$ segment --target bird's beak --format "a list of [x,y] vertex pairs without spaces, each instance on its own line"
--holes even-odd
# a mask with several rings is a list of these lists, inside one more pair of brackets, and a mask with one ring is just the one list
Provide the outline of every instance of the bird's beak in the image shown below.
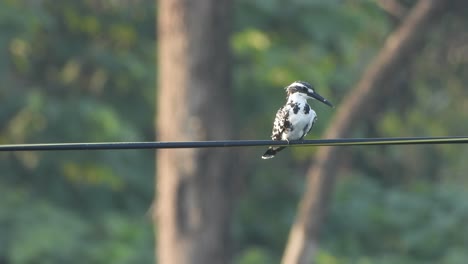
[[307,93],[308,95],[309,96],[327,105],[332,108],[334,108],[334,106],[327,100],[321,96],[317,93],[315,92],[311,92],[313,93]]

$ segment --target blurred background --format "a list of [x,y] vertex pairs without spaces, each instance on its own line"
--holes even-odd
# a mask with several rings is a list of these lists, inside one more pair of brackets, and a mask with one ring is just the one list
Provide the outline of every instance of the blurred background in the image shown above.
[[[153,0],[40,0],[2,0],[0,6],[0,144],[121,141],[153,141],[158,134],[154,126],[158,99],[157,52],[158,41],[156,21],[158,3]],[[151,263],[155,261],[155,235],[151,209],[155,193],[155,153],[150,150],[113,151],[19,152],[0,153],[0,263]],[[320,1],[238,0],[232,2],[229,47],[232,54],[230,70],[231,79],[230,92],[230,115],[231,139],[269,139],[275,111],[284,103],[284,87],[296,79],[313,83],[319,93],[334,103],[337,109],[331,110],[324,105],[312,104],[320,118],[308,138],[321,138],[333,117],[383,46],[388,36],[404,22],[406,16],[418,1],[405,0],[385,1]],[[343,157],[338,161],[335,186],[331,194],[327,217],[321,226],[318,248],[314,255],[315,263],[468,263],[468,149],[463,145],[421,145],[415,146],[342,147]],[[468,8],[464,3],[443,9],[431,23],[420,46],[380,89],[386,95],[378,103],[378,111],[368,110],[348,135],[353,137],[443,136],[468,135]],[[227,261],[239,264],[262,263],[278,263],[281,259],[305,184],[307,171],[318,148],[291,148],[280,153],[272,163],[260,159],[264,148],[237,148],[232,150],[236,169],[230,172],[233,187],[228,229],[229,237]]]

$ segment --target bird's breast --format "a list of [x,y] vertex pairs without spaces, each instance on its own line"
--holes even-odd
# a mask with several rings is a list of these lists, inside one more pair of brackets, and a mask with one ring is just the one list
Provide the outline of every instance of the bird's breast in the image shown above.
[[289,121],[291,125],[291,129],[283,136],[289,140],[295,140],[301,138],[304,134],[304,130],[308,130],[307,128],[311,127],[313,122],[316,117],[316,114],[314,110],[310,108],[310,106],[306,103],[294,103],[290,105],[289,114]]

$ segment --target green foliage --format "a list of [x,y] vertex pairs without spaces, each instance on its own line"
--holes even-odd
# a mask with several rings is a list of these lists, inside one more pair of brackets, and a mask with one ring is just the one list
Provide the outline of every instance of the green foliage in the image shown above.
[[337,257],[337,263],[460,263],[468,257],[464,249],[468,243],[468,229],[464,223],[468,216],[468,204],[464,202],[468,197],[466,188],[452,184],[435,185],[425,181],[418,181],[403,187],[388,188],[377,182],[366,177],[355,177],[341,181],[334,196],[334,201],[323,237],[325,252],[334,252]]
[[[153,136],[154,88],[155,79],[154,44],[154,1],[140,1],[139,5],[104,1],[43,1],[36,3],[29,1],[2,1],[0,5],[1,44],[0,74],[3,80],[0,85],[1,117],[0,143],[72,142],[152,140]],[[3,173],[0,182],[2,196],[0,214],[1,231],[0,242],[0,259],[12,263],[148,263],[154,260],[153,230],[146,215],[153,198],[153,154],[144,151],[104,152],[83,152],[47,153],[31,152],[1,154],[0,161]]]
[[242,252],[238,260],[236,260],[237,263],[248,264],[254,264],[258,263],[260,264],[265,263],[265,264],[274,262],[270,255],[268,254],[266,250],[260,248],[252,247],[253,248],[249,248],[246,252]]
[[[463,263],[468,258],[462,249],[466,246],[464,226],[465,215],[464,209],[464,188],[458,185],[466,186],[466,149],[457,145],[447,146],[376,147],[344,149],[348,158],[338,166],[346,168],[345,174],[365,175],[355,181],[349,180],[342,183],[333,204],[330,220],[326,222],[323,237],[325,244],[318,250],[317,263],[432,263]],[[391,20],[371,1],[294,1],[287,5],[279,1],[239,1],[236,28],[232,43],[236,61],[234,80],[238,102],[238,124],[241,138],[265,138],[269,135],[274,114],[283,101],[284,93],[280,88],[296,79],[303,79],[312,82],[320,92],[339,107],[339,101],[355,83],[371,57],[377,52],[391,28]],[[356,136],[437,136],[466,134],[465,111],[467,95],[463,85],[467,83],[467,69],[462,57],[466,34],[459,35],[467,21],[463,18],[447,16],[431,35],[427,45],[408,67],[408,74],[396,76],[392,83],[398,89],[382,104],[382,109],[389,109],[356,125]],[[245,188],[240,203],[234,234],[243,249],[237,263],[249,263],[249,258],[269,259],[279,263],[290,226],[294,218],[303,180],[299,175],[303,175],[314,149],[296,148],[281,153],[281,158],[272,162],[258,160],[259,152],[246,150],[241,154],[247,165],[243,172],[246,176]],[[319,120],[310,137],[319,137],[333,113],[325,107],[314,104],[319,116]],[[434,208],[434,202],[445,204]],[[444,206],[457,209],[444,210]]]
[[[150,0],[126,1],[45,1],[7,0],[0,3],[0,144],[13,143],[152,140],[155,90],[155,2]],[[0,262],[21,263],[148,263],[153,261],[153,229],[147,216],[154,193],[153,151],[104,151],[82,152],[45,152],[1,153],[0,202]],[[357,263],[465,263],[468,232],[464,224],[468,216],[466,189],[467,149],[454,146],[376,147],[345,149],[347,158],[340,167],[345,178],[340,180],[322,235],[323,241],[318,250],[317,264]],[[235,2],[235,21],[231,42],[233,54],[234,120],[238,139],[264,139],[269,137],[275,112],[284,101],[284,86],[298,78],[313,83],[318,91],[338,106],[394,26],[374,1],[301,1],[241,0]],[[407,74],[395,77],[396,96],[390,95],[377,116],[356,125],[356,136],[438,136],[467,134],[467,112],[466,16],[447,16],[431,35],[426,46],[407,67]],[[303,187],[303,179],[309,160],[316,150],[312,148],[287,149],[272,162],[259,159],[262,149],[237,149],[240,163],[238,170],[239,199],[234,212],[232,232],[234,263],[279,263]],[[313,104],[320,118],[310,137],[318,139],[335,112],[325,106]]]
[[43,263],[83,262],[90,263],[101,263],[105,262],[122,263],[149,262],[153,258],[152,233],[147,231],[151,229],[149,219],[125,215],[104,209],[109,212],[101,215],[85,214],[70,209],[57,206],[44,199],[32,196],[29,190],[17,188],[13,186],[5,186],[0,188],[2,195],[0,217],[0,229],[2,234],[0,238],[1,254],[13,263],[35,263],[39,260]]

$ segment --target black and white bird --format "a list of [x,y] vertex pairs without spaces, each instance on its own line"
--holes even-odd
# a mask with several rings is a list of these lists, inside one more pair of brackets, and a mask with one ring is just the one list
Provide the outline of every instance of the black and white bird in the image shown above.
[[[301,81],[296,81],[286,87],[287,97],[287,103],[277,111],[271,136],[272,140],[284,140],[288,141],[295,140],[302,140],[306,136],[313,126],[317,118],[315,111],[311,108],[307,102],[308,99],[315,99],[331,107],[334,107],[330,102],[318,94],[314,89],[311,84]],[[262,156],[263,159],[269,159],[274,157],[276,153],[284,149],[285,147],[270,146],[266,152]]]

